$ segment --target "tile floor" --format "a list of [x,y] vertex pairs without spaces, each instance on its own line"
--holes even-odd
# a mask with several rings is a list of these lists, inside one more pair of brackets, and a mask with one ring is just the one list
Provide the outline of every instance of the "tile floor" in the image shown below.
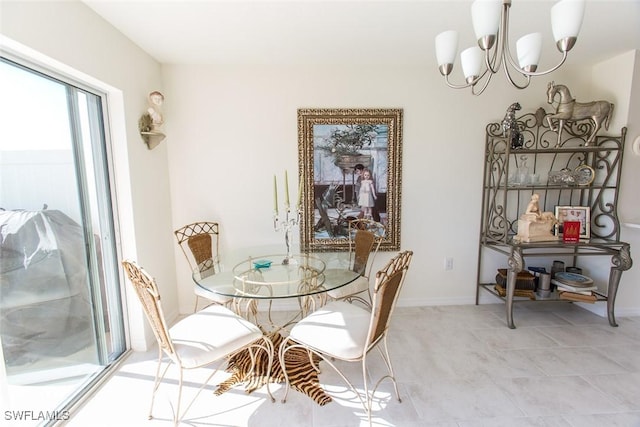
[[[618,318],[619,328],[609,327],[607,320],[571,303],[517,303],[513,312],[517,329],[511,330],[506,327],[503,304],[397,308],[390,337],[391,352],[399,382],[402,404],[392,396],[389,382],[384,382],[378,392],[373,411],[373,426],[419,426],[467,427],[484,426],[561,426],[586,427],[615,426],[640,427],[640,317]],[[367,425],[366,416],[336,375],[328,368],[321,373],[320,381],[332,395],[335,400],[322,408],[302,394],[291,391],[285,404],[280,401],[284,390],[279,384],[272,387],[277,400],[273,403],[267,399],[264,387],[249,395],[239,386],[221,396],[213,396],[212,389],[226,374],[217,374],[199,396],[182,421],[181,426],[297,426],[330,427]],[[146,420],[155,367],[156,349],[143,353],[133,353],[96,395],[82,408],[76,411],[66,425],[71,427],[100,426],[134,426],[163,427],[171,425],[172,405],[177,388],[174,374],[170,383],[162,384],[158,393],[152,421]],[[187,373],[185,397],[192,397],[206,373],[201,370]],[[381,371],[380,355],[373,353],[371,374]],[[360,374],[358,366],[347,369],[351,376]]]

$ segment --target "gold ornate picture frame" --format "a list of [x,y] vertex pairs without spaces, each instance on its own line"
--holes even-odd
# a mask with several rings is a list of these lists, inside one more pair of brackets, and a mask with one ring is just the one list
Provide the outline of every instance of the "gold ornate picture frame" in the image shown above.
[[298,154],[302,196],[300,227],[301,250],[306,251],[344,251],[349,249],[347,234],[349,221],[358,218],[369,218],[385,225],[385,234],[379,249],[386,251],[400,250],[402,114],[403,109],[298,109]]

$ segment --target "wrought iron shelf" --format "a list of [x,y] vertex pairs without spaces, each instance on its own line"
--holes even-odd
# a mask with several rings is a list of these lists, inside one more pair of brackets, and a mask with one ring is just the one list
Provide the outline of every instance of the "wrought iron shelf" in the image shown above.
[[[541,148],[525,149],[527,148],[517,149],[509,149],[502,151],[493,151],[497,154],[502,154],[507,153],[513,155],[536,154],[565,154],[569,152],[579,152],[590,153],[599,152],[603,150],[602,146],[597,145],[585,146],[568,146]],[[606,148],[608,150],[615,151],[623,149],[621,148],[623,147],[614,145]],[[503,137],[505,143],[507,139]],[[595,144],[599,144],[597,140]],[[608,136],[606,140],[610,139]],[[604,139],[601,136],[600,139]]]
[[[562,132],[562,138],[558,145],[558,133],[550,128],[545,110],[539,109],[534,113],[526,114],[516,119],[518,131],[522,136],[522,148],[510,147],[511,135],[504,135],[500,123],[489,123],[486,128],[486,139],[476,299],[478,304],[480,289],[498,295],[484,277],[494,274],[482,260],[487,251],[496,252],[508,258],[507,288],[514,288],[504,297],[508,327],[514,328],[512,308],[515,300],[513,294],[517,273],[524,269],[526,257],[573,257],[574,263],[583,256],[610,256],[612,263],[606,290],[598,295],[597,301],[606,301],[609,324],[617,326],[614,314],[615,299],[622,272],[631,267],[630,244],[620,241],[620,220],[616,212],[626,131],[623,127],[618,135],[598,135],[591,145],[584,146],[593,130],[591,123],[579,122],[567,123]],[[555,213],[556,206],[574,206],[589,207],[591,215],[590,238],[574,243],[564,243],[560,240],[529,242],[517,242],[513,238],[517,233],[518,220],[534,193],[539,195],[540,210]],[[571,171],[586,166],[594,171],[591,183],[584,185],[574,185],[524,182],[525,180],[546,179],[550,173],[564,169]],[[519,183],[510,183],[514,176],[518,177]]]
[[588,191],[594,188],[610,189],[617,190],[618,187],[615,185],[576,185],[572,186],[564,185],[554,185],[556,184],[548,185],[544,184],[528,185],[515,185],[511,184],[506,186],[503,184],[496,186],[486,185],[485,183],[484,189],[494,188],[505,191],[527,191],[540,189],[541,190],[566,190],[579,191],[584,190]]
[[[554,291],[547,297],[541,297],[535,294],[535,301],[554,302],[562,302],[566,303],[570,300],[561,299],[558,292]],[[482,287],[485,291],[490,293],[499,298],[506,301],[507,297],[499,294],[495,289],[496,283],[480,283],[478,287]],[[598,291],[593,291],[593,294],[597,297],[596,301],[607,301],[607,296],[604,292]],[[522,296],[513,296],[513,303],[522,302],[528,302],[532,301],[530,297]]]

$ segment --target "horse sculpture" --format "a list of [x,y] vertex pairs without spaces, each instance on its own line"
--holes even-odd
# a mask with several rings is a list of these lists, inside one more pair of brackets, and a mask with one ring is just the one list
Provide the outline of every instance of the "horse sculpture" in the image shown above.
[[[551,114],[547,116],[547,121],[551,130],[558,132],[557,146],[561,146],[561,135],[565,122],[589,119],[593,122],[593,131],[586,141],[584,146],[589,146],[595,139],[597,133],[601,128],[603,124],[607,130],[610,121],[614,106],[613,104],[606,101],[596,101],[585,103],[578,103],[572,97],[567,87],[563,85],[555,85],[554,82],[549,82],[547,91],[548,103],[552,104],[557,94],[560,94],[560,101],[555,114]],[[557,119],[558,123],[557,127],[553,127],[552,119]]]
[[523,144],[523,137],[519,130],[515,114],[516,111],[521,110],[521,106],[517,101],[509,106],[502,122],[503,137],[510,136],[510,141],[511,149],[515,149],[522,148]]

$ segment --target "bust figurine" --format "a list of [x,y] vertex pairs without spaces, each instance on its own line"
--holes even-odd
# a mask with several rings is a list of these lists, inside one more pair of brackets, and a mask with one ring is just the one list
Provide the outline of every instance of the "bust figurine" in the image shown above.
[[143,114],[139,120],[138,125],[143,141],[146,143],[149,149],[155,148],[166,137],[162,130],[162,128],[164,121],[162,110],[162,105],[164,101],[164,95],[158,91],[153,91],[148,96],[148,107],[146,113]]
[[553,234],[553,228],[557,221],[553,212],[541,212],[539,205],[539,194],[533,194],[530,201],[527,206],[525,211],[520,217],[518,221],[518,232],[515,237],[516,241],[525,242],[556,240],[558,237]]
[[151,119],[152,132],[161,132],[164,121],[162,113],[162,105],[164,101],[164,96],[161,92],[157,91],[152,91],[148,97],[149,107],[147,111]]

